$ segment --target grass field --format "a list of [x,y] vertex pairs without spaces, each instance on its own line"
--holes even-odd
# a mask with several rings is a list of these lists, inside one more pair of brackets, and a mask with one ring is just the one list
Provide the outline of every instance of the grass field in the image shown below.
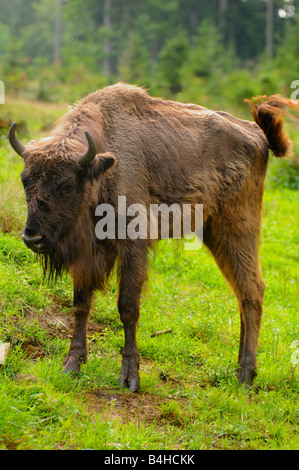
[[[266,287],[264,311],[258,356],[258,375],[251,390],[240,389],[235,376],[239,337],[239,317],[236,300],[207,250],[185,251],[182,243],[166,240],[160,243],[156,253],[150,255],[150,271],[148,287],[143,297],[138,336],[141,359],[141,391],[137,394],[122,390],[117,382],[121,361],[120,351],[123,345],[123,332],[116,306],[117,288],[115,276],[106,295],[98,294],[93,305],[88,333],[89,359],[77,378],[61,373],[63,359],[68,349],[72,326],[72,282],[67,276],[52,286],[43,281],[42,271],[35,257],[22,243],[20,235],[26,216],[25,200],[19,177],[23,162],[9,147],[5,131],[0,140],[0,292],[0,341],[12,343],[12,352],[6,364],[0,370],[0,449],[182,449],[299,449],[298,357],[293,342],[299,340],[298,312],[299,290],[299,209],[298,170],[271,157],[265,193],[261,264]],[[36,138],[46,132],[51,122],[66,108],[49,105],[9,101],[5,106],[5,118],[24,119],[31,133],[22,139]],[[171,329],[169,333],[151,337],[152,332]],[[291,128],[292,136],[299,141],[296,128]]]

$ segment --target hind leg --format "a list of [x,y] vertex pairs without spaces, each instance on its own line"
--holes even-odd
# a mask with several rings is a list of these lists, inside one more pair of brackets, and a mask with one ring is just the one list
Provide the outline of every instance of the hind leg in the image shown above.
[[238,376],[240,384],[245,384],[250,386],[256,373],[256,359],[260,326],[262,314],[263,299],[265,286],[260,272],[258,254],[258,234],[254,233],[247,233],[241,230],[225,230],[225,225],[218,224],[213,226],[210,226],[206,233],[204,241],[212,253],[217,263],[225,276],[231,285],[238,299],[239,305],[241,325],[240,330],[240,341],[238,361],[239,366],[238,371]]
[[258,340],[262,315],[263,299],[265,286],[259,271],[257,271],[251,275],[247,287],[240,289],[237,295],[239,303],[239,307],[241,319],[240,338],[238,361],[239,366],[238,373],[239,382],[250,386],[256,374],[256,359],[258,344]]

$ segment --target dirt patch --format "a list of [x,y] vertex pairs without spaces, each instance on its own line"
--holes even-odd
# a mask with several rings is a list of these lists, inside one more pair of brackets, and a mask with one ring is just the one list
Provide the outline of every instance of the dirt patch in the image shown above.
[[[54,337],[59,337],[63,339],[72,337],[72,335],[74,324],[74,316],[72,311],[66,313],[62,313],[58,307],[46,308],[44,314],[38,316],[38,320],[42,328],[46,330],[47,335]],[[87,328],[87,336],[98,334],[103,335],[107,325],[95,322],[90,319],[89,318]]]
[[[41,327],[45,332],[46,336],[50,338],[57,337],[63,339],[71,339],[74,325],[74,316],[71,310],[69,312],[63,313],[57,305],[45,309],[44,313],[38,314],[32,309],[28,308],[25,315],[26,321],[35,321],[37,320]],[[44,346],[37,341],[31,341],[29,340],[22,342],[22,348],[25,352],[27,356],[36,359],[45,355]],[[106,325],[95,322],[90,319],[88,321],[87,336],[92,336],[96,334],[101,336],[105,334]],[[15,321],[18,322],[19,320],[16,316]]]
[[103,414],[107,420],[121,420],[123,424],[132,423],[139,425],[142,423],[151,424],[154,422],[159,426],[164,426],[166,421],[160,408],[160,405],[164,403],[166,400],[149,394],[139,394],[122,391],[108,391],[98,390],[98,391],[86,393],[84,401],[87,405],[90,412],[93,413]]
[[34,360],[45,356],[45,354],[46,354],[44,349],[40,344],[33,342],[28,341],[24,341],[22,344],[21,348],[25,353],[27,357]]

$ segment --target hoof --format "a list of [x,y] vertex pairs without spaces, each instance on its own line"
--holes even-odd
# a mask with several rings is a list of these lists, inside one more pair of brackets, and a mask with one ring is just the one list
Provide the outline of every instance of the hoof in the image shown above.
[[140,381],[139,377],[140,376],[131,378],[129,377],[125,377],[122,375],[120,375],[119,380],[120,385],[124,388],[130,388],[128,389],[132,392],[138,392],[140,387]]
[[237,374],[237,375],[239,382],[240,385],[244,385],[246,387],[244,388],[249,388],[252,386],[254,378],[255,378],[257,374],[255,369],[251,367],[246,367],[248,368],[242,368],[238,369]]
[[78,357],[72,356],[68,356],[65,360],[63,365],[64,373],[72,373],[76,374],[80,372],[80,362],[81,362]]
[[123,356],[122,366],[119,378],[119,382],[122,387],[128,388],[132,392],[137,392],[140,388],[139,365],[139,357],[127,357]]

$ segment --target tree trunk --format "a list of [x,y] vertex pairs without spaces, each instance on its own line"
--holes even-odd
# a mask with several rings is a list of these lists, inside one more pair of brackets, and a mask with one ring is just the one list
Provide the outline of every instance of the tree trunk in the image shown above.
[[267,0],[267,5],[266,26],[266,46],[267,54],[269,58],[273,58],[274,54],[274,7],[273,0]]
[[226,17],[226,12],[228,4],[228,0],[219,0],[219,25],[222,35],[224,36],[226,29],[226,22],[227,24]]
[[103,21],[105,29],[104,50],[103,71],[105,76],[108,77],[111,75],[111,62],[110,58],[111,48],[111,41],[109,36],[111,25],[111,19],[110,15],[111,11],[111,1],[109,0],[105,0],[104,3],[104,10]]
[[198,12],[194,10],[190,13],[189,18],[189,22],[191,33],[191,45],[194,46],[195,46],[196,43],[195,39],[196,33],[196,29],[198,25]]
[[55,38],[54,55],[53,60],[54,64],[56,64],[60,65],[61,63],[61,46],[62,26],[62,0],[57,0],[57,4],[55,28]]

